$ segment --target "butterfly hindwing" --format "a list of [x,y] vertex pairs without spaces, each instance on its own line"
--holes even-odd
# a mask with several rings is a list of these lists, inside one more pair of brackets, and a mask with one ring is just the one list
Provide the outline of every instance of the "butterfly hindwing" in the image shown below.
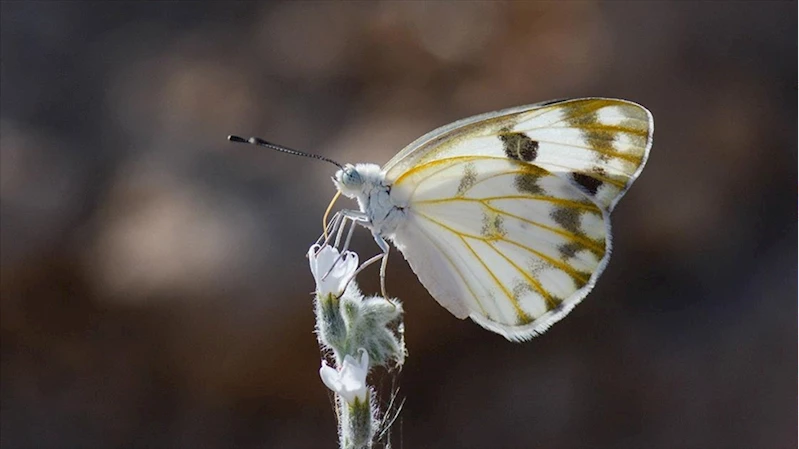
[[458,317],[470,316],[478,323],[513,340],[529,338],[541,332],[564,315],[586,295],[606,263],[609,252],[609,224],[606,213],[571,183],[544,169],[512,158],[489,156],[455,156],[419,164],[392,185],[392,200],[408,205],[407,221],[397,229],[393,239],[425,286],[440,303]]

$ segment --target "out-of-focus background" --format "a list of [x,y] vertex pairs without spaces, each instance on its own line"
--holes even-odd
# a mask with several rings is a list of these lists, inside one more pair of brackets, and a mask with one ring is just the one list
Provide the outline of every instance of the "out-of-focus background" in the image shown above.
[[[304,254],[321,231],[321,216],[334,191],[331,165],[225,141],[227,134],[254,135],[346,162],[384,162],[414,138],[438,126],[477,113],[556,98],[605,95],[638,101],[652,110],[656,123],[655,142],[647,168],[614,213],[614,256],[594,292],[563,321],[533,341],[517,345],[447,313],[425,291],[401,257],[393,257],[388,270],[389,291],[405,302],[408,360],[397,381],[406,403],[390,439],[394,448],[796,448],[797,438],[797,257],[797,11],[795,2],[607,3],[198,3],[2,2],[0,168],[2,367],[0,438],[3,448],[335,448],[335,415],[318,374],[320,355],[313,331],[312,280]],[[377,251],[367,232],[358,232],[355,245],[363,257]],[[365,291],[378,291],[375,269],[359,278]]]

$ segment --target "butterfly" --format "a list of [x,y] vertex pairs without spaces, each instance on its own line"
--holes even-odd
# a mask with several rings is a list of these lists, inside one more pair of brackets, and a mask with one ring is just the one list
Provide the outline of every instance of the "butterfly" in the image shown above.
[[654,124],[651,112],[631,101],[606,98],[581,98],[540,103],[512,108],[470,117],[431,131],[403,149],[383,167],[373,164],[340,165],[333,178],[339,194],[357,201],[359,210],[341,210],[330,223],[340,230],[348,219],[369,228],[383,252],[363,264],[362,268],[381,259],[381,287],[385,296],[385,269],[389,252],[388,240],[397,247],[433,298],[459,319],[470,318],[478,324],[513,341],[530,340],[564,317],[590,292],[609,261],[611,249],[610,213],[644,168],[652,143]]

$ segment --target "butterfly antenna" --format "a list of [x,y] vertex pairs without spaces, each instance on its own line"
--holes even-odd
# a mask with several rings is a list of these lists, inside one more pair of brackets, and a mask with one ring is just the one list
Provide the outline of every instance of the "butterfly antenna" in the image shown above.
[[248,139],[233,135],[229,135],[228,140],[232,142],[245,143],[266,147],[277,151],[286,153],[320,160],[328,162],[335,165],[341,169],[344,169],[343,165],[333,160],[320,155],[308,153],[296,150],[283,146],[271,143],[256,137],[251,137]]

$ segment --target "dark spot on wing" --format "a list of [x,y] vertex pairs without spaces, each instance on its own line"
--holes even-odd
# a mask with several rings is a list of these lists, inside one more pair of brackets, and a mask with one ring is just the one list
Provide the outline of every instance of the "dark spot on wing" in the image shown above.
[[533,291],[532,287],[528,283],[517,280],[513,288],[512,293],[514,299],[518,301],[527,293]]
[[612,100],[605,100],[597,99],[590,101],[577,102],[572,105],[567,106],[566,115],[568,123],[575,128],[579,128],[590,150],[596,150],[595,156],[598,162],[607,162],[610,158],[607,153],[614,151],[613,145],[617,137],[616,131],[611,127],[604,126],[599,120],[598,110],[604,107],[611,105]]
[[494,214],[490,216],[487,214],[483,216],[483,226],[481,230],[481,235],[486,238],[491,239],[498,239],[503,237],[508,233],[504,228],[504,222],[503,217],[498,214]]
[[531,257],[528,262],[528,270],[533,277],[538,277],[541,271],[548,268],[553,267],[549,263],[545,262],[537,257]]
[[580,228],[580,218],[582,211],[579,209],[560,207],[551,212],[550,217],[557,223],[565,229],[577,235],[583,235],[582,231]]
[[524,173],[517,174],[514,179],[514,186],[517,191],[534,195],[539,195],[546,192],[537,184],[541,176],[535,173],[527,172],[522,172]]
[[592,195],[596,195],[599,188],[603,183],[603,181],[588,175],[581,173],[572,173],[572,179],[586,191]]
[[571,258],[575,256],[577,252],[586,248],[582,244],[575,242],[568,242],[570,243],[565,243],[558,246],[557,249],[560,254],[562,259],[566,260]]
[[585,233],[581,228],[581,217],[585,210],[577,209],[566,207],[555,208],[550,214],[550,218],[564,229],[573,233],[577,237],[569,237],[570,242],[561,244],[557,248],[563,260],[566,260],[572,257],[581,250],[586,249],[595,255],[600,259],[604,257],[606,248],[606,242],[602,239],[588,239],[596,245],[596,247],[585,242],[586,237]]
[[530,162],[536,160],[539,143],[533,140],[523,133],[517,132],[512,132],[507,128],[503,128],[498,135],[503,144],[503,148],[507,157],[516,160]]
[[566,115],[567,121],[571,126],[578,128],[589,127],[597,125],[599,117],[595,106],[589,105],[587,108],[585,104],[578,103],[568,106]]
[[467,190],[474,186],[477,180],[477,173],[475,167],[473,163],[467,163],[464,168],[464,173],[457,190],[457,196],[463,196]]

